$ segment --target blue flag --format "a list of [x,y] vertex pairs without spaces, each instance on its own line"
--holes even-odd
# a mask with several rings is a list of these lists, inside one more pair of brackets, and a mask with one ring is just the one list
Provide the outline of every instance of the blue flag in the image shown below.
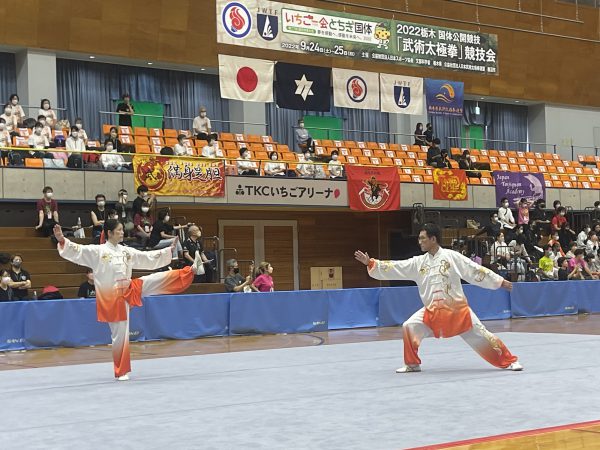
[[464,90],[464,83],[443,80],[425,79],[425,87],[427,106],[427,113],[435,115],[446,115],[463,116]]

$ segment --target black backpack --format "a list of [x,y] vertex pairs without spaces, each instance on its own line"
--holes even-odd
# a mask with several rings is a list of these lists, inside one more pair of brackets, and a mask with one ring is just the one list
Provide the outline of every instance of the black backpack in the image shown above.
[[19,151],[9,151],[8,156],[8,161],[10,166],[24,166],[24,161],[22,153]]

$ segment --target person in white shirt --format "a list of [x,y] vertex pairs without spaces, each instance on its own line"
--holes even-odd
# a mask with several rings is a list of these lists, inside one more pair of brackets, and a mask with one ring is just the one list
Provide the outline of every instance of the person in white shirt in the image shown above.
[[211,122],[207,116],[207,112],[205,107],[201,105],[199,112],[199,116],[196,116],[193,120],[193,132],[199,140],[208,140],[208,137],[211,136],[216,139],[218,134],[212,133]]
[[269,159],[270,161],[266,163],[264,167],[264,171],[265,175],[270,176],[286,176],[286,164],[281,162],[277,162],[278,158],[277,152],[271,152],[269,155]]
[[28,140],[28,145],[33,148],[38,149],[44,149],[49,147],[49,141],[47,137],[43,133],[43,123],[37,122],[34,127],[34,132],[30,136]]
[[0,118],[5,119],[6,129],[11,135],[18,135],[17,130],[17,123],[16,116],[13,115],[13,110],[12,105],[9,103],[4,106],[4,114],[0,115]]
[[586,242],[586,254],[593,254],[595,257],[598,256],[599,242],[598,236],[597,235],[595,231],[591,231],[589,234],[588,239]]
[[246,147],[242,147],[239,151],[240,155],[237,159],[237,165],[238,175],[247,176],[254,176],[258,175],[258,168],[256,164],[250,160],[250,152]]
[[577,239],[577,244],[578,248],[585,248],[589,233],[590,233],[591,229],[590,225],[586,224],[582,227],[582,231],[578,234]]
[[37,121],[41,124],[42,124],[43,129],[42,130],[42,135],[46,137],[50,143],[53,140],[51,127],[47,125],[47,123],[46,116],[42,115],[38,115]]
[[297,166],[297,171],[300,177],[305,178],[314,178],[316,173],[315,166],[314,162],[310,159],[311,153],[307,148],[303,154],[303,162]]
[[181,156],[193,156],[193,150],[190,148],[185,146],[184,141],[187,137],[183,134],[179,134],[177,138],[177,143],[173,146],[174,155]]
[[506,244],[504,234],[503,232],[500,232],[497,237],[490,251],[492,264],[497,264],[503,268],[508,268],[509,263],[512,257],[513,250]]
[[9,103],[11,104],[12,108],[12,113],[15,118],[16,124],[17,122],[17,127],[22,124],[26,116],[23,109],[19,103],[19,98],[17,94],[12,94],[9,99]]
[[331,159],[328,164],[328,168],[330,175],[330,179],[338,179],[343,177],[343,167],[341,163],[338,158],[339,158],[339,153],[336,149],[331,152]]
[[79,129],[75,126],[71,126],[71,132],[69,136],[66,140],[66,148],[69,153],[69,157],[71,155],[71,151],[86,151],[85,145],[83,140],[79,134]]
[[105,144],[105,151],[100,157],[100,161],[105,170],[127,170],[124,166],[125,162],[124,158],[120,155],[114,147],[112,142],[107,140]]
[[209,136],[207,141],[207,145],[205,145],[202,149],[202,153],[201,153],[203,157],[211,158],[215,158],[217,157],[216,153],[218,146],[218,141],[211,136]]
[[7,130],[6,123],[5,119],[0,117],[0,147],[4,148],[11,147],[12,141],[11,143],[11,138],[10,134]]
[[78,130],[79,137],[83,142],[85,147],[88,143],[88,137],[86,132],[83,128],[82,118],[76,118],[75,122],[75,126],[76,126]]
[[[38,111],[38,116],[43,116],[45,117],[47,126],[51,128],[55,126],[58,119],[55,111],[51,108],[51,104],[49,99],[42,99],[41,102],[40,108]],[[38,122],[41,119],[38,117]]]
[[515,228],[516,224],[513,214],[509,206],[509,202],[507,198],[501,198],[501,205],[498,211],[498,219],[500,223],[502,228],[512,230]]

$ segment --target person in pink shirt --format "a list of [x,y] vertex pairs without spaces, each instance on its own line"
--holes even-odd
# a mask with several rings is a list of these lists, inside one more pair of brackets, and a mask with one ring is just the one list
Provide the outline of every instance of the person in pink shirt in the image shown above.
[[257,276],[253,282],[252,287],[256,290],[260,292],[270,292],[274,291],[274,285],[273,280],[271,275],[273,271],[273,267],[267,262],[262,262],[259,266],[257,270]]
[[529,225],[529,204],[526,198],[521,198],[518,206],[518,210],[517,225],[523,225],[525,230]]

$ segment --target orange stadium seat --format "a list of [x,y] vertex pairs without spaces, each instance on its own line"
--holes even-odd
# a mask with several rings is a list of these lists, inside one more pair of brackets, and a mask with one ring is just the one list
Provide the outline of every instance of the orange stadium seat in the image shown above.
[[136,144],[135,148],[135,152],[137,153],[141,153],[148,154],[152,153],[150,145]]
[[43,168],[44,166],[44,161],[43,159],[33,158],[25,158],[25,167],[34,168]]
[[169,137],[170,138],[177,138],[177,130],[173,129],[164,129],[163,133],[165,138]]
[[148,129],[144,127],[134,127],[134,135],[137,136],[148,136]]
[[152,128],[148,129],[148,135],[151,136],[159,137],[163,137],[163,130],[159,128]]

